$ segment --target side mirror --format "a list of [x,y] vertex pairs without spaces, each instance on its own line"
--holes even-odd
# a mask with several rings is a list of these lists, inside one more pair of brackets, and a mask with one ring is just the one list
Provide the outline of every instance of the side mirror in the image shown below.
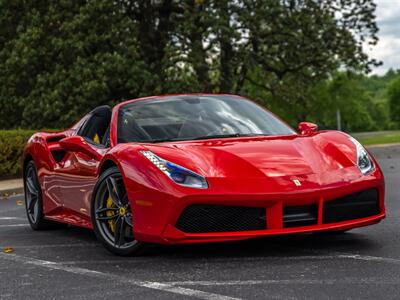
[[79,136],[71,136],[63,139],[59,141],[60,146],[66,151],[75,152],[80,152],[85,154],[94,159],[99,159],[99,153],[90,146],[83,137]]
[[319,126],[313,123],[307,122],[300,122],[298,126],[298,133],[302,135],[308,135],[317,132]]

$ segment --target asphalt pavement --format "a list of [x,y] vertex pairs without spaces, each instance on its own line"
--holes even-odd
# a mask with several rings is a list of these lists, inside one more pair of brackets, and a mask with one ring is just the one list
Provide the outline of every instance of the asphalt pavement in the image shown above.
[[[91,231],[73,227],[57,230],[34,232],[28,226],[21,195],[0,199],[0,299],[100,299],[112,297],[122,297],[135,299],[246,299],[400,299],[400,146],[372,149],[385,173],[387,218],[378,225],[357,229],[341,235],[298,235],[275,237],[231,243],[166,247],[155,246],[142,256],[125,258],[112,255],[99,244]],[[9,246],[12,253],[3,252]]]

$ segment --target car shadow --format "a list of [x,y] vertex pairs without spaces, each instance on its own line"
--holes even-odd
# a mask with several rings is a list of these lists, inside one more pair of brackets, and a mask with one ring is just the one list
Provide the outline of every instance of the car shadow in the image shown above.
[[290,257],[310,255],[329,255],[343,253],[356,253],[360,250],[372,250],[380,246],[375,241],[368,239],[364,234],[345,233],[340,235],[327,235],[305,234],[289,235],[261,238],[236,242],[185,245],[173,246],[154,246],[145,253],[146,256],[161,256],[167,258],[204,258],[249,257]]
[[[287,235],[268,237],[231,242],[199,244],[179,245],[172,245],[170,246],[150,244],[139,257],[154,257],[173,260],[176,259],[194,259],[205,258],[210,259],[250,257],[294,257],[310,255],[318,256],[321,255],[337,255],[343,253],[357,254],[359,252],[369,252],[380,247],[379,243],[364,233],[357,233],[348,232],[340,234],[303,234]],[[67,228],[58,230],[52,233],[71,239],[72,238],[81,242],[92,243],[98,243],[100,249],[102,245],[97,241],[93,231],[71,226]],[[104,253],[109,254],[104,248]]]
[[[337,255],[345,253],[348,254],[356,254],[362,251],[372,252],[381,246],[378,242],[373,239],[368,237],[368,234],[347,232],[340,234],[300,234],[276,236],[260,238],[231,242],[179,245],[148,245],[138,257],[149,257],[160,258],[165,260],[204,259],[211,259],[253,257],[253,258],[262,257],[269,258],[309,256]],[[97,240],[95,235],[92,230],[69,226],[68,228],[52,231],[52,234],[64,237],[69,240],[73,239],[85,243],[98,244],[99,248],[103,248]],[[109,256],[108,251],[104,249],[105,255]],[[135,259],[138,255],[130,258]]]

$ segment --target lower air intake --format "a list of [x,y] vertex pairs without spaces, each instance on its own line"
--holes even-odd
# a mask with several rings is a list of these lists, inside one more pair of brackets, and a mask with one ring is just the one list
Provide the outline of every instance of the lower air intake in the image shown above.
[[285,206],[283,210],[283,224],[284,228],[295,227],[313,225],[317,224],[318,216],[318,205],[308,205],[306,206]]
[[330,201],[324,203],[323,218],[323,223],[332,223],[356,219],[368,217],[379,214],[380,213],[379,202],[379,194],[377,189],[369,189]]
[[254,230],[261,230],[266,229],[266,212],[265,208],[236,206],[216,205],[194,204],[185,208],[178,220],[176,224],[176,228],[187,233],[198,233],[221,232],[247,231]]

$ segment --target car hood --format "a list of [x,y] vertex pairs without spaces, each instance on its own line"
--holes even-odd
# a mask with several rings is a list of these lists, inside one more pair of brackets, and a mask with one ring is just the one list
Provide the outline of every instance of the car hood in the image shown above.
[[275,177],[301,175],[321,175],[355,166],[355,147],[346,134],[333,131],[327,131],[308,136],[297,135],[274,137],[233,138],[213,140],[206,140],[186,142],[166,143],[146,145],[147,148],[163,158],[181,165],[207,177],[253,178],[258,177]]

